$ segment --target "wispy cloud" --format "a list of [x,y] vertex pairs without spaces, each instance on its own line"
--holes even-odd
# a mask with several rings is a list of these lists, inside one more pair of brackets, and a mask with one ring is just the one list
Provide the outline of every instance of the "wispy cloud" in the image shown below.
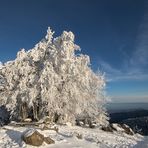
[[137,35],[136,45],[136,49],[131,58],[130,61],[131,66],[136,67],[138,66],[138,68],[140,67],[144,68],[143,67],[148,65],[148,12],[146,12],[143,18],[143,20],[139,28],[139,31]]
[[114,67],[105,61],[101,60],[99,62],[100,65],[102,70],[106,72],[106,76],[108,81],[112,81],[131,80],[148,80],[148,12],[147,8],[144,17],[143,15],[143,20],[141,23],[137,32],[136,42],[134,46],[135,46],[135,50],[133,52],[130,56],[125,53],[126,52],[121,49],[123,48],[119,49],[119,50],[123,56],[123,64],[121,65],[121,69],[118,69]]
[[148,80],[148,74],[144,72],[143,73],[140,68],[139,70],[138,67],[135,69],[133,68],[129,69],[131,68],[119,70],[115,68],[114,68],[109,64],[103,61],[100,61],[101,69],[103,72],[104,70],[106,75],[107,81],[119,81],[134,80]]

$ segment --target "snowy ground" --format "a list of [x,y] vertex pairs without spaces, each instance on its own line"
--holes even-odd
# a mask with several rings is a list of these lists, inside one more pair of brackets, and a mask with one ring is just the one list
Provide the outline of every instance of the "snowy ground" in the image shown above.
[[[113,133],[105,132],[99,129],[93,129],[85,128],[74,126],[73,127],[69,126],[59,126],[59,131],[57,134],[55,131],[49,130],[45,130],[43,131],[39,129],[37,130],[45,136],[50,136],[51,138],[55,140],[55,144],[47,145],[46,146],[45,142],[41,148],[68,148],[124,148],[129,147],[140,148],[144,148],[148,147],[147,142],[147,140],[142,137],[143,136],[137,135],[131,136],[123,133],[119,133],[115,132]],[[22,143],[21,137],[22,133],[28,128],[24,127],[20,127],[4,126],[6,127],[0,129],[0,148],[35,148],[32,146],[26,145],[23,141]],[[82,139],[78,139],[77,136],[78,134],[82,135]]]

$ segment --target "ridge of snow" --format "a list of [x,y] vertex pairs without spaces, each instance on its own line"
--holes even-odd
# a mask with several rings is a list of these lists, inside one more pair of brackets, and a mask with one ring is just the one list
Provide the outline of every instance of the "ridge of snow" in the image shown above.
[[[46,137],[48,137],[52,138],[55,142],[55,144],[47,145],[45,143],[39,148],[74,148],[78,147],[85,148],[132,148],[144,148],[143,145],[148,147],[148,142],[141,136],[137,134],[133,136],[132,136],[122,133],[117,132],[111,133],[103,131],[97,128],[93,129],[74,126],[70,127],[66,126],[58,126],[59,130],[58,134],[54,131],[37,129],[40,133]],[[22,140],[21,142],[21,137],[22,133],[26,130],[26,127],[16,127],[16,128],[9,126],[5,126],[5,129],[1,129],[0,132],[0,147],[3,148],[9,147],[13,148],[17,148],[21,147],[23,148],[27,147],[28,148],[32,148],[32,146],[26,145]],[[82,139],[78,139],[76,136],[78,134],[82,135]],[[143,140],[145,140],[144,144]]]

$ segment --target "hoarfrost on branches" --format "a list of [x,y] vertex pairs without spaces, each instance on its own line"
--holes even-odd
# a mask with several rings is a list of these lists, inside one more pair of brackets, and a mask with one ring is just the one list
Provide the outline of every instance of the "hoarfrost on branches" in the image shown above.
[[47,115],[51,117],[54,122],[58,122],[62,123],[69,122],[73,122],[79,116],[87,116],[92,118],[97,119],[100,124],[104,124],[107,123],[107,117],[105,112],[102,106],[105,100],[104,92],[105,82],[104,77],[100,74],[96,74],[91,70],[90,65],[90,61],[89,56],[81,54],[76,56],[75,51],[81,49],[74,42],[74,35],[72,32],[68,32],[64,31],[60,37],[53,38],[53,32],[49,27],[45,38],[40,41],[34,48],[27,51],[23,49],[17,53],[17,58],[13,61],[8,62],[1,66],[0,71],[0,101],[1,105],[5,105],[11,111],[12,117],[18,119],[23,120],[28,117],[38,120]]

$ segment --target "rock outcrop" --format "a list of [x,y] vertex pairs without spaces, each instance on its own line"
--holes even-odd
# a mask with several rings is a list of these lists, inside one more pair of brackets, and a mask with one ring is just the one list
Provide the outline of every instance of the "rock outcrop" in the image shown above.
[[115,132],[120,132],[125,133],[129,135],[134,135],[134,133],[132,129],[127,125],[125,124],[121,124],[114,123],[110,124],[108,126],[104,126],[101,128],[103,131],[112,132],[117,131]]
[[43,135],[36,130],[34,129],[30,129],[25,132],[24,133],[22,136],[23,141],[27,144],[34,146],[40,146],[44,143],[42,142],[46,142],[47,144],[51,144],[55,143],[54,140],[53,140],[49,137],[44,137],[44,135]]

